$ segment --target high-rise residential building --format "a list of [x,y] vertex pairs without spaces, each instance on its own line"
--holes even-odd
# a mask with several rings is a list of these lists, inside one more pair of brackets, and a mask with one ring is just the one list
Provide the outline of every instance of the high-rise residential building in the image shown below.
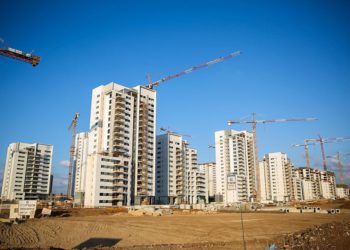
[[221,196],[224,203],[227,203],[253,200],[256,196],[256,178],[255,159],[256,159],[253,133],[245,131],[225,130],[227,131],[219,131],[215,132],[216,165],[216,195]]
[[29,200],[46,199],[50,192],[51,173],[52,163],[53,145],[39,144],[37,143],[33,144],[17,142],[19,143],[13,143],[8,146],[3,181],[1,197],[4,200]]
[[328,171],[321,171],[320,174],[320,189],[321,197],[325,199],[335,199],[336,197],[336,180],[334,172]]
[[197,162],[197,150],[189,148],[189,144],[184,140],[183,141],[182,136],[171,132],[165,134],[157,136],[157,146],[156,177],[156,202],[163,204],[181,204],[185,203],[190,204],[195,204],[207,201],[206,174],[204,170],[199,168]]
[[292,192],[292,165],[286,154],[281,152],[277,152],[275,153],[269,153],[265,155],[263,160],[259,164],[261,199],[262,202],[285,202],[291,200]]
[[79,205],[83,205],[84,199],[85,188],[86,174],[87,163],[88,151],[88,133],[86,132],[81,132],[83,133],[78,133],[76,136],[75,146],[74,161],[74,170],[73,174],[74,186],[74,195],[75,203]]
[[293,199],[298,200],[298,199],[303,200],[315,200],[321,198],[320,187],[320,171],[317,169],[310,168],[306,167],[301,167],[299,168],[293,168],[292,178],[293,188],[293,196],[292,194]]
[[199,164],[199,167],[204,170],[205,170],[206,174],[207,185],[208,191],[209,200],[213,200],[214,202],[214,198],[216,193],[216,166],[215,162],[207,162],[209,163],[205,163]]
[[85,176],[84,201],[84,207],[90,207],[111,206],[115,205],[148,204],[153,202],[155,194],[155,155],[156,111],[156,92],[146,87],[140,86],[129,88],[123,86],[115,83],[111,83],[95,88],[92,92],[92,98],[90,120],[90,130],[88,136],[88,144]]
[[336,187],[336,197],[340,199],[341,199],[348,198],[346,199],[350,198],[350,191],[348,186],[344,184],[337,184]]
[[336,181],[334,172],[328,171],[319,171],[321,170],[305,167],[295,168],[292,171],[292,200],[315,200],[323,198],[324,199],[332,199],[336,198]]

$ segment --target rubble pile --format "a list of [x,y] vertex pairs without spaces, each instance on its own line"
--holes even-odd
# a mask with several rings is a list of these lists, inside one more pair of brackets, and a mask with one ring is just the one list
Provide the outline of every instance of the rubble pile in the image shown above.
[[282,238],[277,239],[274,243],[277,243],[278,249],[342,249],[349,249],[350,243],[350,222],[335,222],[324,224],[311,228],[291,234],[286,235]]

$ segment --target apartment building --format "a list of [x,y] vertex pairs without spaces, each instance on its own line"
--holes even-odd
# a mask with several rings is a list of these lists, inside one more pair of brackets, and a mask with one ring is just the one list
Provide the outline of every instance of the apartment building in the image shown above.
[[216,195],[221,196],[224,203],[243,201],[248,201],[254,199],[256,196],[256,191],[255,150],[253,134],[249,132],[245,131],[225,130],[227,131],[219,131],[215,132],[216,165]]
[[7,149],[7,154],[3,179],[1,198],[4,200],[29,200],[46,199],[51,192],[51,176],[52,162],[53,146],[51,145],[34,143],[32,144],[19,142],[10,144]]
[[291,200],[292,192],[292,165],[286,154],[281,152],[274,153],[265,154],[264,158],[259,164],[260,183],[261,197],[261,202],[286,202]]
[[348,186],[344,184],[337,184],[336,187],[336,197],[340,199],[346,199],[350,198],[350,191]]
[[88,136],[85,178],[83,186],[84,198],[84,207],[116,206],[136,204],[148,204],[153,203],[155,194],[155,160],[156,106],[156,93],[154,90],[141,86],[130,88],[114,83],[110,83],[93,89],[92,94],[92,98],[90,120],[90,129]]
[[[293,183],[300,183],[300,185],[298,186],[293,185],[293,197],[298,197],[302,199],[300,200],[314,200],[319,199],[321,198],[320,187],[320,171],[317,169],[310,168],[306,167],[301,167],[299,168],[295,168],[294,167],[292,177],[293,175]],[[299,194],[301,193],[301,198]],[[295,189],[295,188],[299,188],[300,189]]]
[[204,170],[199,168],[197,162],[197,152],[195,149],[189,148],[189,144],[181,137],[183,136],[170,132],[165,134],[157,136],[157,144],[156,179],[156,202],[162,204],[195,204],[208,201],[207,200],[206,174]]
[[216,166],[215,162],[207,162],[209,163],[205,163],[199,164],[199,168],[205,171],[206,175],[207,185],[209,200],[214,201],[214,199],[216,192]]
[[86,132],[81,132],[83,133],[78,133],[76,136],[75,146],[74,161],[73,176],[74,197],[75,203],[78,205],[83,205],[84,199],[85,188],[86,176],[87,165],[88,147],[88,133]]
[[336,181],[334,172],[328,171],[319,171],[321,170],[305,167],[295,168],[292,171],[292,200],[306,200],[329,199],[336,199]]
[[334,172],[328,171],[320,171],[320,193],[322,198],[327,199],[335,199],[336,197],[336,178]]

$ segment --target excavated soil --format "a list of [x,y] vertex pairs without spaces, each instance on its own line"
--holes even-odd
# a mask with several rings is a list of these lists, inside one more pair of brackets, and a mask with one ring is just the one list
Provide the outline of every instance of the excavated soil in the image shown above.
[[[100,215],[61,217],[34,219],[17,225],[0,223],[0,248],[19,248],[48,249],[53,248],[70,249],[74,248],[78,249],[89,248],[146,249],[239,249],[243,248],[240,214],[232,213],[203,215],[199,214],[178,214],[158,217],[148,216],[133,217],[124,213],[120,213],[112,215]],[[308,228],[328,223],[335,223],[334,225],[350,223],[350,210],[345,210],[340,214],[307,214],[291,213],[287,214],[253,213],[243,214],[245,239],[247,249],[262,249],[270,243],[275,242],[284,237]],[[322,237],[327,239],[329,233]]]

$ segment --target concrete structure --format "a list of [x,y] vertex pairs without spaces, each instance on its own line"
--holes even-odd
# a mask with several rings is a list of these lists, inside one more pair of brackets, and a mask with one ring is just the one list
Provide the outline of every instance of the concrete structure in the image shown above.
[[330,171],[319,171],[321,170],[305,167],[295,168],[292,171],[292,200],[302,200],[309,201],[307,200],[328,199],[336,199],[336,183],[335,174]]
[[157,136],[157,150],[156,173],[156,202],[162,204],[195,204],[208,201],[206,181],[206,174],[205,170],[198,167],[197,160],[197,150],[189,148],[188,143],[182,139],[182,136],[174,133],[169,132],[165,134]]
[[[215,132],[216,166],[216,196],[221,196],[224,203],[252,200],[256,195],[255,156],[255,151],[253,135],[252,133],[245,131],[225,130],[227,131],[219,131]],[[230,189],[230,193],[226,191]],[[228,183],[229,180],[232,183]]]
[[17,142],[19,143],[13,143],[8,146],[2,188],[1,198],[5,200],[27,200],[46,199],[50,191],[50,184],[52,164],[53,145],[39,144],[37,143],[33,144]]
[[74,164],[73,173],[73,180],[75,202],[79,205],[83,205],[84,195],[85,191],[86,173],[87,164],[88,150],[88,133],[86,132],[82,132],[84,133],[79,133],[76,135],[75,150]]
[[328,171],[321,171],[320,174],[320,189],[321,197],[325,199],[335,199],[336,197],[336,180],[334,172]]
[[336,197],[340,199],[346,199],[350,198],[350,191],[348,186],[343,184],[342,186],[342,184],[338,184],[336,187]]
[[[295,200],[296,198],[294,197],[298,197],[302,200],[314,200],[319,199],[321,198],[320,187],[320,171],[316,169],[306,167],[303,167],[299,168],[294,168],[293,171],[292,175],[293,181],[292,179],[293,185],[293,196]],[[295,183],[300,183],[300,185],[295,187]],[[294,189],[297,188],[299,189]]]
[[291,200],[292,186],[292,165],[286,154],[281,152],[277,152],[275,153],[269,153],[265,155],[263,160],[259,163],[260,173],[261,202],[286,202]]
[[206,175],[207,184],[209,200],[215,201],[214,200],[214,199],[216,192],[216,166],[215,162],[207,162],[209,163],[205,163],[199,164],[199,168],[205,171]]
[[88,137],[88,152],[85,176],[85,184],[84,203],[85,207],[116,206],[136,204],[147,204],[152,203],[155,195],[155,154],[156,112],[156,92],[143,86],[139,86],[132,88],[128,88],[115,83],[111,83],[95,88],[92,92],[92,99],[90,119],[90,129]]

